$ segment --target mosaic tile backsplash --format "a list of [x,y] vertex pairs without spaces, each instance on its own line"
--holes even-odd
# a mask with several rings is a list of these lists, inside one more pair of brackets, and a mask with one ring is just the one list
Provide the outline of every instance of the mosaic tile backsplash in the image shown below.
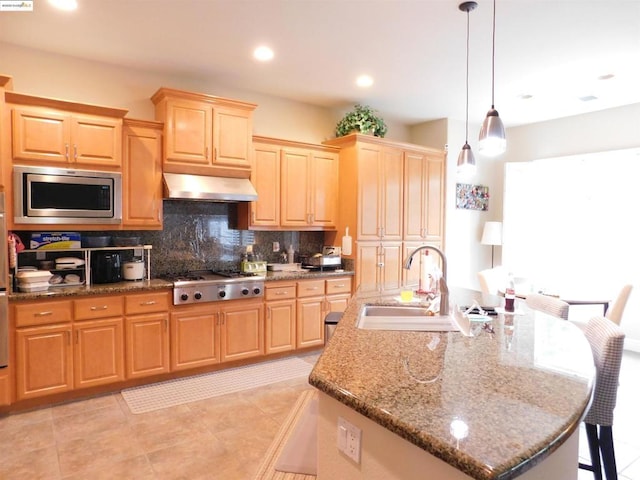
[[[223,269],[238,268],[242,256],[248,245],[253,245],[254,254],[261,260],[265,260],[271,263],[279,263],[288,246],[293,245],[296,263],[303,257],[322,251],[324,236],[322,232],[272,231],[250,231],[237,229],[237,205],[233,203],[215,203],[177,200],[164,200],[163,222],[163,231],[90,232],[81,232],[86,235],[139,236],[143,244],[153,245],[151,252],[151,273],[153,278],[166,274],[201,269]],[[17,232],[23,240],[28,242],[31,232]],[[281,252],[272,252],[273,242],[279,242]],[[26,257],[23,264],[35,264],[35,260]],[[127,260],[127,254],[123,253],[123,260]]]

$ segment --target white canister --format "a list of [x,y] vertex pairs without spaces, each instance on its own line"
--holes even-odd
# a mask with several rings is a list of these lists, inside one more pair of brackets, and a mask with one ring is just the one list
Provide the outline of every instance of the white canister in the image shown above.
[[143,260],[130,260],[122,263],[122,275],[125,280],[140,280],[144,279],[145,271]]

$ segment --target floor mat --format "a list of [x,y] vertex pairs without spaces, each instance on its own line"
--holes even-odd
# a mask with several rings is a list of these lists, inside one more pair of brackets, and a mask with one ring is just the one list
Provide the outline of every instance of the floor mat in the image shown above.
[[139,414],[248,389],[309,375],[313,367],[311,363],[296,357],[292,357],[232,368],[225,370],[125,389],[121,393],[132,413]]
[[317,398],[316,391],[311,389],[302,393],[292,408],[262,460],[254,479],[255,480],[315,480],[317,476],[309,474],[286,472],[276,470],[279,462],[281,462],[283,454],[288,455],[285,451],[289,448],[289,441],[293,436],[297,434],[302,424],[306,423],[305,417],[309,409]]

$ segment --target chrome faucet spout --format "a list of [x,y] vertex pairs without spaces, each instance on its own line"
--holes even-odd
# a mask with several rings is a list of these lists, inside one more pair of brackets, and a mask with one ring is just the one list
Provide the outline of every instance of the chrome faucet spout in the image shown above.
[[414,256],[419,252],[423,250],[430,250],[436,252],[440,257],[442,264],[442,276],[440,280],[440,315],[448,315],[449,311],[449,292],[446,279],[447,277],[447,261],[443,252],[437,247],[429,245],[424,245],[415,249],[407,258],[404,263],[404,268],[408,270],[410,269]]

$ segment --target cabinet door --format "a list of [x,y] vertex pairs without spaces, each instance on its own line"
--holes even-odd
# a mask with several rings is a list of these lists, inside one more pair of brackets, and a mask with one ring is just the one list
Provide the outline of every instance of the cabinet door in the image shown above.
[[357,200],[358,216],[357,240],[379,240],[381,231],[381,178],[380,169],[382,153],[379,147],[364,145],[358,147],[358,196]]
[[311,186],[310,210],[312,214],[312,225],[325,228],[335,228],[337,221],[338,199],[338,167],[339,159],[338,154],[314,152],[311,158],[310,180]]
[[72,331],[71,324],[64,324],[20,329],[16,330],[16,399],[20,400],[58,393],[73,389],[73,368]]
[[123,228],[162,228],[162,133],[157,129],[127,126],[124,130],[123,191]]
[[386,241],[389,240],[402,240],[403,208],[403,154],[401,150],[390,148],[384,148],[383,152],[381,172],[382,176],[381,184],[382,192],[382,203],[381,238]]
[[347,294],[343,294],[339,295],[327,295],[326,299],[330,312],[344,312],[351,297],[351,295]]
[[301,299],[297,300],[297,313],[296,311],[297,320],[296,331],[297,337],[296,348],[304,348],[324,344],[324,321],[325,311],[324,307],[325,297],[314,297]]
[[263,305],[262,301],[249,303],[242,300],[238,305],[224,306],[221,311],[221,353],[222,361],[236,360],[258,356],[264,354],[264,334]]
[[76,323],[73,328],[75,340],[74,355],[74,382],[75,388],[81,388],[117,382],[124,380],[124,350],[123,321],[121,317],[108,319],[82,322]]
[[0,406],[10,405],[12,397],[12,388],[13,382],[11,381],[12,377],[9,371],[10,367],[6,367],[0,373]]
[[192,308],[188,306],[171,313],[171,370],[182,370],[202,366],[220,363],[219,338],[219,310],[209,307]]
[[425,206],[425,240],[432,242],[443,242],[444,232],[444,207],[445,175],[445,164],[444,155],[427,155],[427,192]]
[[358,246],[358,255],[356,268],[358,287],[360,292],[366,292],[387,291],[400,289],[402,276],[402,246],[401,242],[387,242],[375,243],[360,243]]
[[356,270],[356,288],[361,293],[372,293],[378,291],[379,278],[380,272],[380,266],[382,261],[380,251],[380,246],[378,242],[358,242],[357,247]]
[[71,120],[68,114],[41,109],[15,109],[12,113],[12,149],[13,160],[32,160],[54,164],[65,164],[69,163],[71,127]]
[[401,285],[403,268],[402,246],[401,242],[384,242],[381,248],[383,264],[381,268],[380,283],[383,290],[387,291],[400,289]]
[[142,377],[169,372],[169,313],[153,313],[151,314],[136,315],[126,318],[126,375],[128,379]]
[[303,150],[289,149],[282,149],[281,160],[281,225],[289,227],[308,227],[311,222],[311,214],[309,206],[310,193],[309,178],[309,153]]
[[444,204],[443,200],[444,182],[444,165],[443,156],[433,155],[416,152],[405,152],[404,171],[404,239],[410,241],[419,241],[423,240],[436,241],[441,241],[444,227]]
[[240,109],[236,109],[228,107],[216,106],[213,109],[213,165],[228,166],[247,169],[251,169],[250,154],[252,127],[251,119],[253,112]]
[[165,150],[166,164],[188,164],[206,166],[211,165],[212,125],[212,107],[208,104],[195,101],[173,99],[167,101],[167,112],[165,122],[166,137],[165,142]]
[[294,350],[296,346],[296,300],[289,300],[278,302],[268,302],[265,307],[266,311],[265,331],[266,343],[266,354],[275,353]]
[[250,211],[250,226],[267,226],[280,227],[280,207],[281,189],[280,184],[281,180],[280,175],[280,148],[272,145],[255,143],[254,146],[254,162],[252,172],[252,182],[258,194],[258,200],[255,202],[251,202]]
[[121,119],[115,119],[92,116],[71,116],[71,163],[90,165],[94,167],[121,167],[122,161],[122,123]]

